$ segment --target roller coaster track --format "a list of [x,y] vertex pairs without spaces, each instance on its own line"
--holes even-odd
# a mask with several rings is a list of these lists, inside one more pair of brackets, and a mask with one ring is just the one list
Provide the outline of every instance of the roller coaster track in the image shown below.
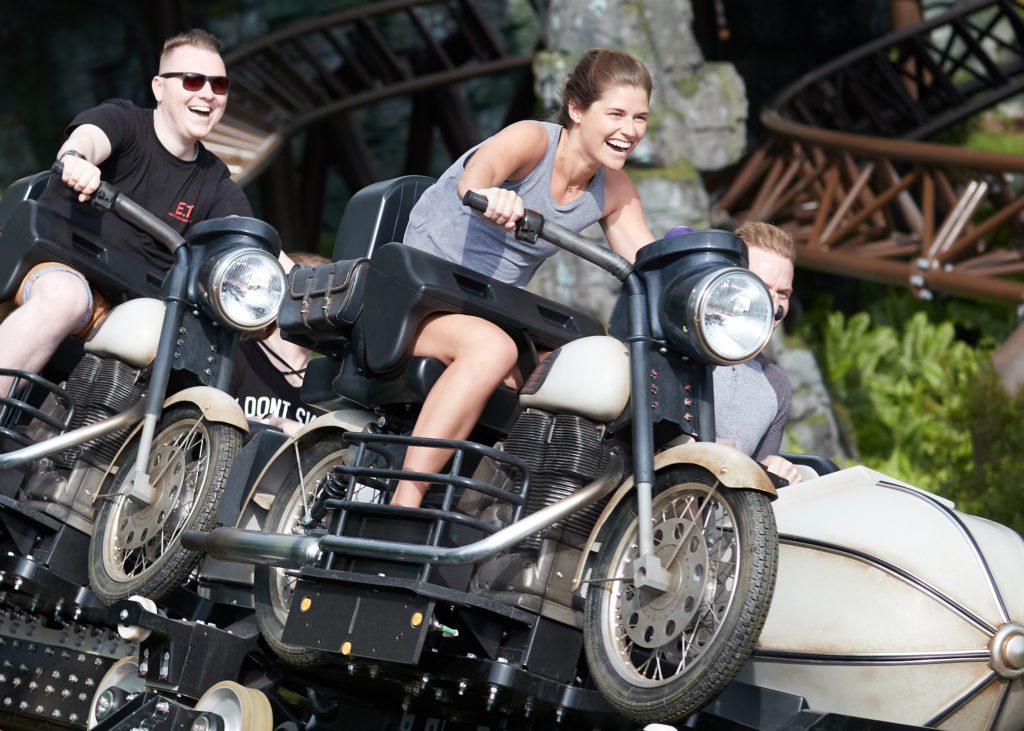
[[974,0],[922,24],[882,38],[832,62],[787,88],[761,118],[771,137],[748,157],[732,180],[718,192],[712,218],[719,220],[770,220],[793,232],[801,266],[907,286],[925,298],[935,292],[1014,301],[1024,300],[1024,156],[979,152],[923,140],[1024,89],[1024,0]]
[[[367,4],[291,26],[225,56],[233,83],[228,112],[207,146],[227,162],[235,180],[243,186],[253,181],[269,165],[292,133],[322,121],[344,119],[345,112],[394,97],[444,89],[448,85],[468,78],[529,66],[532,55],[510,55],[476,0],[389,0]],[[343,162],[358,166],[366,151],[353,150],[353,129],[343,125],[335,128],[331,146],[342,150]]]

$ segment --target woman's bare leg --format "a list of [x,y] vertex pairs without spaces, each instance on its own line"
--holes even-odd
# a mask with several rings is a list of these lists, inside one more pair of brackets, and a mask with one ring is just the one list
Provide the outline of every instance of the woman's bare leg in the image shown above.
[[[472,430],[490,396],[500,384],[511,378],[509,385],[520,385],[514,374],[518,353],[516,345],[508,335],[494,324],[480,318],[467,315],[452,314],[439,316],[427,321],[421,328],[413,349],[413,355],[437,358],[446,364],[446,369],[427,395],[412,433],[415,436],[445,439],[464,439]],[[452,451],[423,447],[409,447],[403,469],[420,472],[438,472],[450,458]],[[390,504],[419,508],[429,483],[424,482],[400,481]]]

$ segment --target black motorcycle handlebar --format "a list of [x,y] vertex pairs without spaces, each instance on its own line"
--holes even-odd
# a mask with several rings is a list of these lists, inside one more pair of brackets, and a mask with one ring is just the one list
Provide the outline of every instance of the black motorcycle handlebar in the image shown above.
[[[138,203],[123,195],[110,183],[102,182],[90,201],[95,207],[107,210],[112,210],[121,218],[150,236],[156,241],[165,246],[172,254],[185,243],[185,238]],[[58,159],[51,168],[51,173],[61,177],[64,166]]]
[[[516,225],[516,238],[534,244],[538,236],[562,249],[571,253],[604,269],[621,281],[625,281],[633,271],[633,265],[622,256],[611,250],[597,245],[585,237],[558,224],[545,220],[542,214],[533,210],[527,210]],[[463,198],[463,204],[482,213],[487,210],[488,198],[473,191],[468,191]]]

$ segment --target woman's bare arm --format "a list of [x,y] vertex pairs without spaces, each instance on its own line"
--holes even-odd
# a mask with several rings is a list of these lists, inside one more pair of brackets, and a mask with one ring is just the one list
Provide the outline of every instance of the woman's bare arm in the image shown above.
[[488,220],[511,231],[524,211],[522,200],[517,194],[500,186],[508,180],[516,180],[526,176],[540,163],[547,149],[547,132],[541,124],[531,121],[524,121],[510,125],[485,142],[470,158],[458,183],[457,190],[460,200],[470,189],[488,198],[488,209],[482,215]]
[[626,173],[620,170],[609,170],[606,174],[606,195],[605,214],[600,223],[612,249],[630,261],[635,261],[636,253],[639,249],[655,239],[647,225],[636,189]]

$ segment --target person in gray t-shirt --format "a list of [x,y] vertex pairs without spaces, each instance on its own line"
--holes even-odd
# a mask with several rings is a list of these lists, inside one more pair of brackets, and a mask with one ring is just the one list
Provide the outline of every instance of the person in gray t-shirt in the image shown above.
[[[594,48],[583,55],[568,77],[556,125],[527,120],[510,125],[459,159],[416,203],[402,242],[504,282],[525,285],[543,258],[554,254],[555,247],[539,243],[535,246],[524,245],[510,236],[526,208],[540,210],[547,218],[576,231],[598,221],[612,249],[633,262],[637,250],[654,239],[645,221],[636,190],[622,166],[646,132],[652,78],[643,63],[626,52]],[[516,344],[501,328],[481,318],[463,314],[444,314],[425,320],[413,345],[412,354],[440,359],[447,367],[426,398],[412,432],[414,436],[463,440],[471,431],[489,397],[500,384],[521,385]],[[448,451],[423,447],[409,447],[403,468],[422,473],[436,473],[450,457]],[[418,508],[429,485],[421,481],[400,481],[391,503]],[[488,207],[483,214],[475,214],[460,203],[469,190],[487,197]]]
[[[714,385],[716,432],[719,441],[731,444],[764,465],[768,470],[794,483],[801,479],[794,465],[779,455],[785,426],[790,409],[791,384],[781,368],[760,354],[754,359],[738,366],[717,366],[714,372]],[[793,286],[795,247],[790,233],[764,222],[747,222],[735,231],[748,247],[749,269],[763,280],[771,293],[776,309],[776,328],[788,313]]]

